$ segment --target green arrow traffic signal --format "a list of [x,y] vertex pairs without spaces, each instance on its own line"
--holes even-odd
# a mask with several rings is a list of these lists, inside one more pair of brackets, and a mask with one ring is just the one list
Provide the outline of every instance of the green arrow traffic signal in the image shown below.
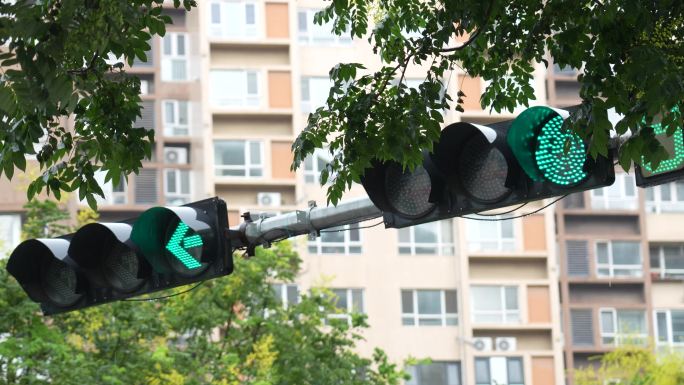
[[197,234],[189,236],[185,236],[190,228],[183,222],[179,222],[173,234],[166,245],[166,249],[180,261],[183,265],[189,269],[196,269],[201,267],[200,263],[188,253],[187,249],[196,247],[200,247],[203,245],[202,238]]

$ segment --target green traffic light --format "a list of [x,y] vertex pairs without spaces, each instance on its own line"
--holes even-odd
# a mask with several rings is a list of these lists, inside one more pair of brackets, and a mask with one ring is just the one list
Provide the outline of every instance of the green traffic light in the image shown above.
[[586,148],[584,143],[580,137],[575,133],[569,130],[562,130],[563,120],[561,116],[556,115],[545,124],[541,129],[537,139],[538,146],[535,152],[535,157],[537,166],[545,178],[549,181],[556,184],[566,186],[578,183],[585,179],[588,175],[583,169],[586,158]]
[[670,158],[661,162],[655,170],[653,168],[650,162],[646,162],[644,157],[642,155],[642,161],[643,169],[647,170],[646,176],[664,173],[680,169],[684,161],[684,134],[681,127],[676,128],[670,142],[667,137],[663,137],[666,133],[666,129],[662,124],[658,123],[652,126],[655,134],[666,140],[661,140],[661,144],[663,144],[670,155]]
[[201,267],[200,263],[188,253],[187,249],[202,246],[203,244],[202,238],[197,234],[190,236],[185,236],[189,229],[189,227],[182,221],[178,223],[178,224],[174,232],[165,247],[168,251],[180,261],[183,265],[189,269],[196,269]]

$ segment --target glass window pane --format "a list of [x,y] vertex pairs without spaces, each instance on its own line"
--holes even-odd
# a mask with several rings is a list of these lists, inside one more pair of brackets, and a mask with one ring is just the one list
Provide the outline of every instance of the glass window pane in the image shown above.
[[402,325],[409,326],[414,326],[415,324],[414,318],[412,317],[402,317]]
[[677,201],[684,201],[684,182],[677,182],[675,183],[676,189]]
[[638,242],[614,241],[610,244],[612,245],[613,259],[613,263],[617,265],[624,264],[641,264],[640,243]]
[[164,109],[165,123],[175,123],[175,103],[171,101],[168,101],[164,103]]
[[460,368],[458,364],[454,363],[448,363],[447,365],[446,363],[447,369],[447,385],[460,385],[460,377],[461,379],[460,372]]
[[179,101],[178,104],[178,123],[183,125],[187,125],[188,123],[188,102],[186,101]]
[[608,244],[604,242],[600,242],[596,244],[596,253],[598,263],[603,264],[608,264],[609,262],[608,249]]
[[212,3],[211,6],[211,22],[214,24],[218,24],[221,22],[220,13],[220,4],[218,3]]
[[[657,342],[667,342],[669,339],[669,331],[667,327],[667,314],[664,312],[657,312]],[[673,326],[674,329],[674,323]]]
[[272,284],[271,287],[274,293],[275,298],[278,303],[281,303],[282,301],[282,285],[280,284]]
[[180,193],[183,194],[190,194],[190,174],[189,170],[181,170],[180,173]]
[[347,295],[347,290],[345,289],[332,289],[332,291],[336,298],[335,299],[335,303],[336,307],[340,309],[345,312],[346,312],[348,308]]
[[434,363],[427,365],[418,365],[420,383],[421,385],[426,384],[446,384],[446,372],[445,367],[443,363]]
[[507,363],[508,385],[522,384],[524,383],[523,376],[523,366],[521,358],[508,358]]
[[672,310],[671,313],[672,332],[672,336],[673,342],[681,343],[684,342],[684,311],[678,310]]
[[176,170],[167,170],[166,173],[167,179],[166,192],[169,193],[175,193],[177,192],[176,188],[177,184],[176,174]]
[[643,311],[623,310],[617,312],[618,322],[618,331],[622,334],[638,334],[646,332],[645,316]]
[[404,228],[398,229],[398,238],[400,243],[409,243],[410,241],[410,233],[411,229],[410,227],[408,228]]
[[418,312],[420,314],[441,314],[441,298],[440,291],[436,290],[417,290]]
[[614,326],[613,313],[610,311],[602,311],[600,315],[601,321],[601,332],[604,333],[615,333]]
[[628,197],[632,197],[636,196],[635,183],[634,176],[632,175],[623,174],[624,176],[624,186],[625,196]]
[[215,144],[215,165],[224,165],[245,166],[245,143],[241,141],[217,141]]
[[254,25],[255,23],[255,8],[254,4],[245,4],[245,23],[248,25]]
[[[504,220],[500,222],[501,226],[501,233],[502,237],[507,238],[513,238],[513,221],[511,220]],[[493,222],[493,223],[497,223],[498,222]]]
[[309,101],[310,99],[309,79],[304,77],[301,80],[301,95],[302,101]]
[[410,379],[405,381],[405,385],[419,385],[417,377],[417,371],[416,366],[408,366],[406,369],[410,377]]
[[475,286],[471,288],[472,302],[475,310],[502,310],[501,289],[497,286]]
[[445,297],[446,313],[457,313],[457,300],[456,291],[454,290],[446,290],[445,293]]
[[336,227],[328,229],[324,232],[321,232],[320,241],[323,243],[344,243],[344,231],[337,231],[344,229],[343,225],[342,227]]
[[250,164],[253,165],[260,165],[261,163],[261,143],[259,142],[250,142]]
[[651,201],[651,202],[655,200],[654,193],[655,187],[649,187],[645,189],[646,199],[647,201]]
[[354,223],[356,224],[350,224],[349,227],[350,230],[348,232],[349,236],[349,240],[353,242],[356,242],[360,240],[360,232],[358,223]]
[[671,201],[671,184],[665,184],[660,186],[661,200],[664,201]]
[[164,36],[162,41],[163,45],[163,51],[164,55],[172,55],[172,35],[168,34]]
[[363,293],[361,289],[352,289],[352,311],[357,312],[364,312]]
[[177,45],[176,54],[179,56],[185,56],[185,35],[183,34],[178,34],[177,37]]
[[415,253],[418,254],[430,255],[431,254],[437,254],[437,247],[421,247],[417,246],[415,249]]
[[659,268],[660,266],[660,258],[659,247],[650,246],[649,248],[650,264],[651,268]]
[[442,321],[441,319],[431,318],[423,318],[419,317],[418,320],[418,325],[421,326],[440,326],[442,325]]
[[475,358],[475,380],[476,384],[490,384],[490,380],[489,359],[487,358]]
[[438,223],[434,222],[427,223],[414,226],[415,236],[415,243],[437,243],[438,241],[437,231],[438,231],[437,227]]
[[445,243],[451,243],[453,242],[453,238],[452,221],[450,220],[445,220],[440,222],[442,234],[442,242]]
[[257,72],[253,72],[249,71],[251,72],[247,72],[246,76],[247,82],[247,93],[251,95],[255,95],[258,94]]
[[402,290],[401,292],[402,306],[402,313],[412,313],[414,312],[413,301],[413,291],[409,290]]
[[296,285],[288,285],[287,288],[287,300],[289,304],[296,304],[299,302],[298,297],[298,289]]
[[298,14],[298,28],[299,32],[306,32],[307,30],[307,12],[305,11],[299,11]]
[[506,305],[506,309],[509,310],[517,310],[518,308],[518,292],[517,287],[511,286],[507,286],[509,287],[505,287]]

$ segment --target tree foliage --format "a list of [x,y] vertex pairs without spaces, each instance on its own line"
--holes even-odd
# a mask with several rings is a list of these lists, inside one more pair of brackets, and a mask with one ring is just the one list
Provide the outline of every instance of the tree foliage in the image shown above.
[[[366,70],[362,63],[340,63],[329,72],[334,84],[325,105],[310,115],[306,127],[293,146],[295,157],[293,169],[317,148],[327,146],[334,157],[322,173],[321,182],[332,179],[328,191],[328,200],[335,203],[375,160],[384,161],[393,160],[412,168],[422,162],[422,150],[431,148],[434,141],[439,138],[442,109],[452,108],[461,112],[464,94],[460,89],[456,95],[442,92],[441,83],[447,82],[455,68],[462,68],[467,74],[490,82],[482,95],[466,95],[471,98],[480,98],[482,108],[509,111],[534,99],[534,89],[529,85],[535,63],[547,63],[547,52],[558,66],[582,69],[579,79],[582,104],[568,121],[567,126],[589,140],[591,156],[607,153],[611,129],[633,135],[620,149],[620,162],[627,171],[633,162],[649,161],[656,165],[668,155],[655,138],[650,123],[660,116],[670,135],[682,124],[681,110],[684,90],[684,3],[678,0],[616,0],[568,2],[563,0],[461,1],[435,0],[332,0],[331,4],[314,17],[317,23],[333,22],[335,34],[349,33],[356,38],[367,38],[373,50],[382,60],[383,67],[373,72]],[[423,84],[417,89],[408,88],[403,82],[406,68],[415,64],[428,67]],[[607,111],[611,107],[624,116],[614,128],[608,119]]]
[[[104,195],[94,176],[95,170],[106,172],[105,180],[118,184],[122,177],[140,169],[142,159],[151,157],[154,131],[134,126],[134,122],[140,115],[140,81],[135,77],[126,76],[122,63],[107,63],[108,57],[124,57],[130,65],[136,57],[145,62],[151,36],[165,34],[165,26],[173,20],[162,12],[162,0],[101,1],[97,0],[45,0],[39,1],[17,0],[15,4],[0,1],[0,46],[0,69],[2,73],[0,89],[0,174],[11,179],[15,168],[26,170],[26,154],[35,154],[42,174],[29,185],[27,193],[29,199],[45,189],[59,199],[62,191],[78,191],[79,199],[86,199],[91,207],[97,206],[93,194]],[[195,0],[174,0],[174,6],[188,10],[197,5]],[[73,124],[67,124],[71,117]]]
[[623,346],[600,357],[600,364],[595,367],[591,366],[573,371],[576,385],[603,385],[608,384],[631,385],[676,385],[684,383],[684,357],[675,353],[656,355],[651,347],[635,346]]
[[[288,243],[281,243],[272,250],[257,249],[257,255],[250,259],[236,258],[235,272],[226,278],[210,280],[190,291],[188,287],[175,289],[177,296],[157,301],[121,301],[43,319],[37,304],[30,301],[13,278],[0,265],[0,385],[49,383],[62,384],[154,385],[303,384],[347,384],[396,385],[404,378],[404,372],[389,360],[382,350],[376,349],[372,358],[364,358],[356,353],[355,346],[367,325],[364,315],[354,314],[349,323],[345,320],[326,324],[327,315],[337,311],[330,290],[318,287],[303,295],[297,304],[282,305],[272,289],[271,282],[292,282],[300,269],[300,259]],[[43,209],[49,216],[42,215],[36,210],[28,210],[29,223],[45,222],[23,230],[51,228],[49,221],[58,217],[53,211],[60,211],[58,206],[46,205]],[[83,212],[79,217],[84,221],[92,220],[92,215]]]

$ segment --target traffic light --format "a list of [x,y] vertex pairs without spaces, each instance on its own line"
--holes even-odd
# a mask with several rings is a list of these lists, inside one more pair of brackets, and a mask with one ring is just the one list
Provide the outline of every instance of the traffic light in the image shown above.
[[399,228],[493,209],[610,185],[615,179],[612,155],[595,159],[588,155],[587,143],[575,133],[562,127],[570,111],[541,106],[536,106],[527,109],[515,119],[485,126],[466,122],[453,123],[442,130],[440,140],[434,144],[432,153],[423,152],[424,163],[413,170],[409,170],[394,162],[377,162],[364,173],[362,183],[371,200],[383,213],[386,226]]
[[227,275],[233,271],[232,250],[225,233],[228,227],[226,202],[218,198],[212,198],[177,207],[154,207],[142,213],[138,218],[116,223],[90,223],[72,234],[50,239],[30,239],[21,243],[12,253],[7,264],[7,271],[15,277],[25,291],[33,301],[40,303],[44,314],[56,314],[137,296],[144,294]]
[[663,146],[670,156],[667,160],[661,161],[656,169],[648,162],[642,162],[642,165],[636,165],[636,186],[643,187],[653,186],[670,182],[679,179],[684,178],[684,133],[682,127],[676,127],[672,136],[667,136],[665,127],[661,123],[657,123],[652,126],[657,139]]

